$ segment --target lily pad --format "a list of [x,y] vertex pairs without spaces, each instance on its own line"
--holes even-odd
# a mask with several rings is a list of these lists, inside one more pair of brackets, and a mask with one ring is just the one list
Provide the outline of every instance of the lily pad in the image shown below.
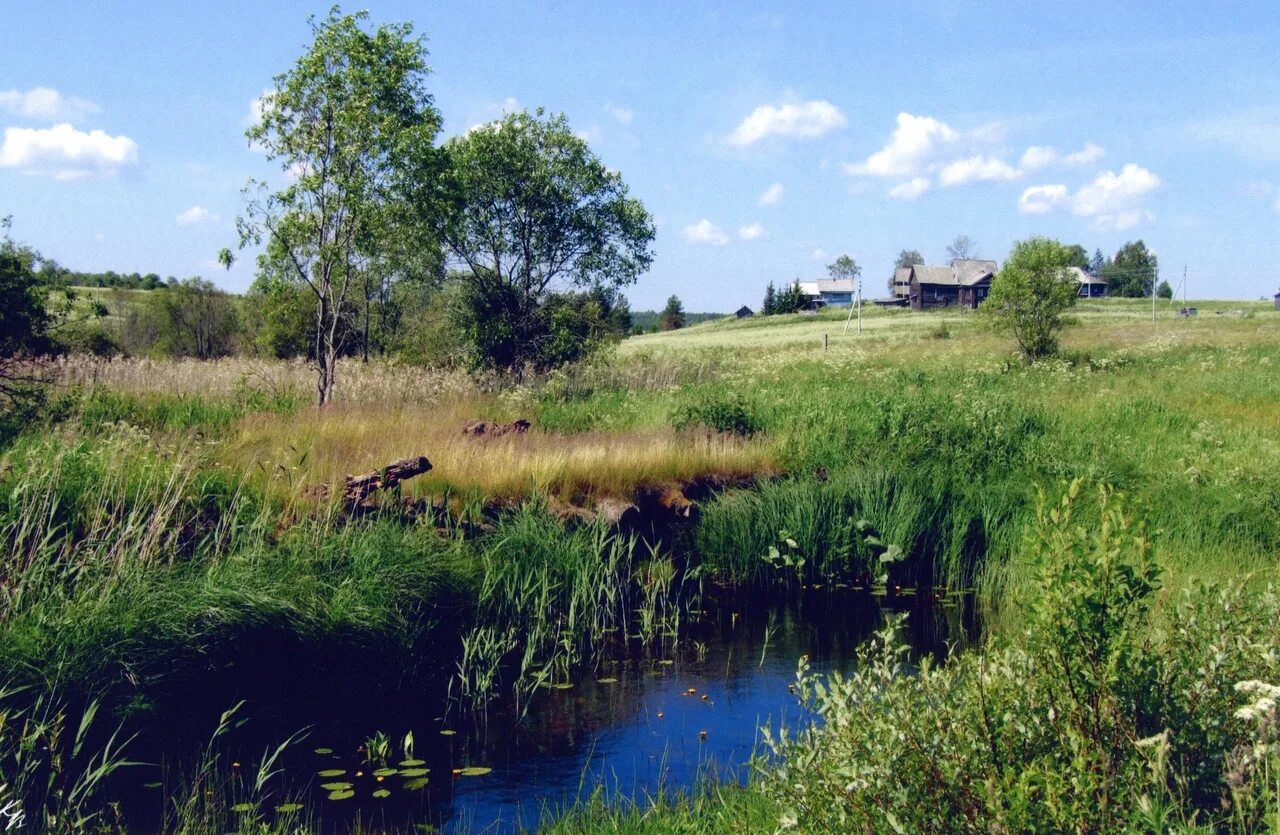
[[444,736],[451,736],[456,734],[456,731],[448,729],[442,729],[439,733]]
[[411,768],[409,769],[404,769],[399,772],[402,777],[411,778],[420,777],[429,773],[429,769],[425,768]]
[[391,776],[398,773],[398,769],[389,767],[386,767],[377,769],[372,772],[375,777],[382,777]]
[[669,659],[663,659],[658,662],[662,665],[666,666],[673,665],[675,660]]
[[346,775],[346,769],[325,769],[318,772],[319,777],[336,777]]
[[553,685],[553,688],[559,690],[565,690],[573,688],[573,683],[569,682],[556,683],[558,684]]
[[386,789],[378,789],[373,792],[372,796],[376,798],[384,798],[390,796],[391,792]]
[[428,783],[428,777],[418,777],[404,781],[403,788],[407,790],[418,790],[424,788]]
[[399,762],[399,765],[403,767],[417,767],[425,764],[425,760],[412,758],[408,758]]
[[275,807],[276,813],[286,814],[298,811],[305,807],[300,803],[285,803]]
[[617,683],[618,679],[614,677],[606,677],[604,678],[597,679],[597,684],[610,684]]
[[231,811],[239,813],[245,813],[254,811],[256,807],[255,803],[245,802],[244,802],[233,805]]
[[314,753],[318,755],[330,755],[334,753],[334,749],[325,747],[322,747],[314,749]]
[[158,782],[149,782],[143,785],[145,788],[152,789],[162,788],[164,783],[156,781]]
[[354,796],[354,791],[348,789],[346,790],[340,790],[331,792],[328,796],[328,800],[343,800],[348,799]]
[[348,782],[330,782],[328,783],[321,784],[320,788],[330,792],[348,790],[346,789],[351,789],[353,784]]
[[464,776],[482,776],[488,774],[492,771],[492,768],[486,767],[473,766],[471,767],[465,767],[460,770],[460,774]]

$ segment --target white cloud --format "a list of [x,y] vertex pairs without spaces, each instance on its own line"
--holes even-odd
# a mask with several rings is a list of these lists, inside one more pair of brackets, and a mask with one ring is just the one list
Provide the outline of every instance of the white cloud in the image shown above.
[[621,124],[626,125],[630,124],[633,120],[634,114],[632,110],[624,107],[611,106],[607,108],[609,113],[615,120]]
[[101,112],[101,108],[93,102],[72,96],[65,96],[54,89],[45,87],[37,87],[25,92],[16,90],[0,91],[0,109],[17,116],[32,119],[51,122],[76,122],[87,116]]
[[951,162],[942,168],[939,179],[942,186],[954,186],[976,181],[1001,180],[1013,180],[1022,176],[1022,172],[1014,168],[998,158],[977,155],[972,157]]
[[46,129],[6,128],[0,150],[0,168],[12,168],[24,174],[51,176],[62,181],[90,177],[111,177],[128,168],[136,166],[138,161],[138,145],[127,136],[112,137],[100,130],[82,132],[65,123]]
[[1021,157],[1019,165],[1024,170],[1034,170],[1058,163],[1066,165],[1086,165],[1097,161],[1105,155],[1105,150],[1100,146],[1089,141],[1080,150],[1064,155],[1060,154],[1057,150],[1050,146],[1029,146]]
[[1277,198],[1276,203],[1275,201],[1274,207],[1275,211],[1280,212],[1280,198]]
[[685,227],[683,233],[686,240],[695,244],[722,246],[728,244],[730,240],[729,236],[717,225],[705,218],[696,223]]
[[781,200],[785,191],[783,183],[778,182],[769,186],[759,197],[758,202],[758,206],[764,206],[777,205]]
[[811,258],[815,260],[820,260],[825,258],[827,254],[824,249],[818,248],[813,250],[811,254]]
[[942,145],[956,141],[959,137],[958,133],[948,125],[930,117],[920,117],[904,112],[897,115],[897,125],[888,144],[861,163],[845,165],[846,174],[889,177],[912,177],[927,172],[930,159]]
[[743,120],[727,139],[729,144],[745,147],[772,136],[791,138],[818,138],[847,124],[846,118],[836,106],[824,100],[814,100],[809,102],[790,103],[779,106],[765,105],[756,108],[747,118]]
[[930,187],[930,180],[926,177],[917,177],[892,187],[888,192],[888,196],[893,199],[907,201],[914,200],[926,192]]
[[1066,185],[1060,184],[1033,186],[1025,189],[1018,201],[1018,211],[1025,214],[1047,214],[1065,203],[1068,197],[1068,189]]
[[1035,170],[1053,164],[1058,158],[1058,153],[1054,148],[1047,146],[1029,146],[1021,157],[1018,165],[1025,170]]
[[763,226],[757,222],[752,224],[743,226],[738,229],[739,238],[745,241],[757,240],[765,237],[766,232]]
[[1067,155],[1062,159],[1069,165],[1086,165],[1098,161],[1105,155],[1105,151],[1102,147],[1090,142],[1080,149],[1080,150]]
[[179,226],[193,226],[208,222],[216,222],[220,219],[218,215],[201,206],[196,205],[189,208],[180,213],[176,217],[176,221]]
[[1019,200],[1019,211],[1026,214],[1044,214],[1060,208],[1067,208],[1075,215],[1092,219],[1095,228],[1110,230],[1121,230],[1130,228],[1145,220],[1151,220],[1154,215],[1143,205],[1146,196],[1161,187],[1161,181],[1154,173],[1134,163],[1127,163],[1119,173],[1105,171],[1071,195],[1063,184],[1034,186],[1025,190]]

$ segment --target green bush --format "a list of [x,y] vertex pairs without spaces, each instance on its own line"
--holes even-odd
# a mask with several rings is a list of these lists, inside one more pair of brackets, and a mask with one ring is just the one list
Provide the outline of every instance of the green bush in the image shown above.
[[699,400],[687,402],[676,409],[672,416],[672,425],[678,432],[700,426],[718,432],[750,437],[762,430],[761,422],[751,404],[736,394],[727,395],[716,393]]
[[[1095,506],[1080,501],[1078,482],[1059,503],[1041,503],[1026,549],[1037,579],[1019,604],[1028,610],[1024,633],[998,635],[986,650],[964,653],[939,668],[926,659],[914,662],[899,637],[902,621],[893,623],[862,651],[854,674],[817,677],[802,660],[796,687],[815,720],[794,732],[766,733],[766,745],[776,759],[762,766],[757,788],[783,807],[783,827],[815,832],[1048,832],[1179,831],[1207,825],[1210,831],[1251,832],[1280,821],[1275,701],[1280,674],[1280,601],[1276,595],[1205,589],[1188,594],[1167,613],[1154,613],[1160,581],[1144,531],[1116,508],[1114,497],[1103,490]],[[1082,508],[1099,521],[1081,526],[1076,515]]]

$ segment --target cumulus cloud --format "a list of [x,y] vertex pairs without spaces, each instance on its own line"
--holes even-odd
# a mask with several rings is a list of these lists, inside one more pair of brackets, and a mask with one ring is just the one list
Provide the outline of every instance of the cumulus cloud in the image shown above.
[[758,202],[758,206],[768,206],[778,204],[782,199],[784,192],[784,186],[780,181],[769,186],[759,197]]
[[888,177],[913,177],[925,173],[932,158],[941,146],[954,142],[960,137],[959,133],[946,124],[931,117],[922,117],[903,112],[898,114],[896,127],[887,145],[860,163],[846,165],[845,169],[848,174]]
[[1033,186],[1025,189],[1019,199],[1018,205],[1019,211],[1025,214],[1046,214],[1066,203],[1068,198],[1068,189],[1066,185],[1060,184]]
[[208,222],[216,222],[220,219],[218,215],[199,205],[195,205],[179,213],[176,217],[177,226],[193,226]]
[[1074,197],[1072,211],[1077,215],[1094,218],[1097,225],[1103,228],[1120,230],[1130,228],[1144,219],[1150,219],[1151,214],[1139,205],[1144,196],[1160,187],[1161,181],[1154,173],[1133,163],[1127,163],[1118,174],[1105,170],[1091,183],[1081,188]]
[[943,186],[954,186],[976,181],[1003,180],[1013,180],[1022,176],[1022,172],[1014,168],[998,158],[978,155],[955,161],[943,166],[938,179]]
[[1044,214],[1062,208],[1069,209],[1074,215],[1091,219],[1096,228],[1108,230],[1121,230],[1130,228],[1145,220],[1150,220],[1154,215],[1143,205],[1146,197],[1161,186],[1161,180],[1151,171],[1133,163],[1127,163],[1120,172],[1104,171],[1092,181],[1071,194],[1063,184],[1034,186],[1025,190],[1019,200],[1019,211],[1026,214]]
[[633,111],[629,108],[614,106],[607,107],[609,113],[615,120],[621,124],[626,125],[632,122],[634,115]]
[[29,119],[52,122],[76,122],[90,115],[101,112],[101,108],[93,102],[72,96],[67,96],[54,89],[45,87],[36,87],[25,92],[16,90],[0,91],[0,109],[13,115]]
[[911,201],[925,193],[930,187],[930,180],[926,177],[917,177],[892,187],[888,192],[888,196],[896,200]]
[[826,250],[819,248],[813,250],[811,254],[811,258],[815,260],[819,260],[824,259],[827,255]]
[[723,246],[729,243],[730,238],[719,226],[707,219],[702,219],[696,223],[685,227],[683,231],[685,239],[691,243],[703,245]]
[[742,121],[727,139],[729,144],[744,148],[769,137],[798,138],[817,138],[845,126],[848,122],[842,112],[834,105],[824,100],[814,100],[805,102],[784,104],[780,106],[764,105],[758,107]]
[[10,168],[29,175],[50,176],[60,180],[70,180],[91,177],[109,178],[138,164],[138,147],[135,141],[124,135],[113,137],[100,130],[85,132],[76,129],[67,122],[47,129],[6,128],[0,150],[0,168]]
[[1104,148],[1094,143],[1088,142],[1080,150],[1063,155],[1051,146],[1029,146],[1021,157],[1019,164],[1022,169],[1029,171],[1055,164],[1073,165],[1086,165],[1100,160],[1105,154]]
[[743,226],[738,229],[739,238],[745,241],[757,240],[765,237],[765,229],[761,224],[757,223]]

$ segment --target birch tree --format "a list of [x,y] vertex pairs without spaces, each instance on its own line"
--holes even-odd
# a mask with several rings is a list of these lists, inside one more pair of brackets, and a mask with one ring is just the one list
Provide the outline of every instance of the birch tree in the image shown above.
[[421,171],[421,149],[431,146],[440,127],[440,116],[423,84],[428,73],[425,48],[408,24],[386,25],[367,31],[368,13],[344,15],[335,7],[323,21],[311,20],[313,42],[291,69],[275,78],[274,88],[260,99],[260,119],[245,132],[251,143],[279,165],[291,182],[279,191],[256,179],[245,187],[245,213],[237,220],[241,246],[266,245],[261,256],[309,290],[315,300],[314,355],[318,371],[317,402],[323,406],[333,398],[337,366],[349,328],[342,327],[344,315],[353,308],[358,312],[366,294],[367,275],[400,214],[391,207],[403,189],[403,180]]

